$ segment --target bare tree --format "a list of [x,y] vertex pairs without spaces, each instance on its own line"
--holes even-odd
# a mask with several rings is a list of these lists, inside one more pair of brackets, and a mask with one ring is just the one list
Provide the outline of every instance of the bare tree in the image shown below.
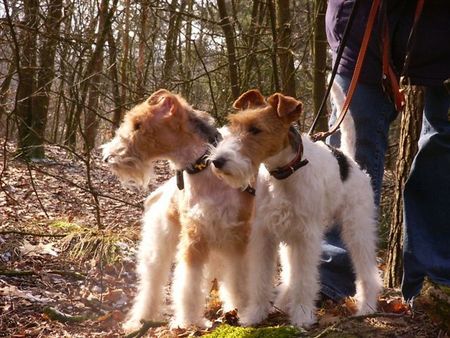
[[290,0],[277,0],[277,17],[279,42],[278,55],[280,63],[281,79],[281,91],[285,94],[295,97],[296,95],[295,70],[292,49],[291,29],[292,21],[291,23]]
[[416,86],[407,86],[405,91],[406,97],[406,108],[402,117],[400,131],[399,152],[396,164],[395,197],[394,195],[392,216],[389,235],[384,284],[388,287],[395,287],[399,286],[402,276],[402,265],[403,221],[403,189],[409,174],[410,168],[415,155],[418,149],[417,143],[420,135],[424,103],[423,92],[423,88]]
[[[325,24],[326,0],[314,0],[314,10],[315,18],[314,23],[313,46],[313,57],[314,61],[313,76],[313,111],[318,112],[320,106],[325,93],[326,87],[327,43],[325,29]],[[322,114],[318,122],[316,130],[319,131],[323,131],[327,130],[328,124],[328,118],[327,114]]]
[[24,3],[24,19],[23,24],[25,29],[22,30],[21,35],[22,46],[16,45],[16,59],[19,80],[16,95],[16,105],[15,110],[17,118],[18,128],[18,150],[22,157],[27,158],[31,157],[33,146],[39,142],[36,139],[35,135],[32,131],[33,111],[33,94],[36,87],[35,74],[37,59],[36,51],[37,41],[37,28],[39,24],[39,0],[31,0]]
[[[112,17],[116,9],[118,0],[114,0],[110,9],[109,6],[109,0],[102,0],[99,7],[99,29],[95,43],[95,47],[87,64],[80,87],[80,97],[77,103],[72,124],[67,136],[68,145],[75,149],[76,141],[76,126],[80,124],[80,119],[85,108],[85,104],[89,93],[93,93],[90,96],[91,100],[89,103],[96,105],[96,101],[97,93],[96,89],[91,89],[91,84],[98,85],[98,74],[103,64],[103,50],[105,42],[107,38],[108,28],[111,24]],[[85,145],[87,149],[91,149],[94,145],[96,125],[95,127],[96,114],[95,107],[88,107],[85,123]]]
[[237,57],[236,53],[234,32],[232,24],[226,8],[225,0],[218,0],[217,2],[220,20],[220,26],[222,27],[225,38],[226,45],[227,49],[228,67],[230,80],[231,90],[232,95],[234,100],[235,99],[239,98],[240,92],[239,77]]
[[[172,0],[169,10],[170,12],[170,17],[167,36],[166,43],[164,58],[164,65],[162,73],[162,82],[166,86],[171,82],[172,78],[172,74],[174,66],[176,59],[177,39],[180,28],[181,22],[181,16],[176,10],[178,4],[178,0]],[[180,11],[184,11],[186,4],[186,0],[181,0]]]
[[278,52],[278,36],[277,27],[276,12],[274,4],[272,0],[267,0],[268,12],[268,17],[270,24],[272,36],[272,51],[271,55],[272,75],[273,82],[272,87],[273,91],[279,92],[281,87],[279,79],[278,70],[277,54]]
[[59,40],[61,16],[62,16],[62,0],[50,0],[48,7],[48,12],[47,17],[44,23],[45,29],[45,34],[46,38],[42,44],[39,51],[40,66],[38,71],[37,80],[37,88],[34,99],[32,125],[32,131],[35,135],[37,143],[33,148],[31,153],[34,158],[43,158],[45,154],[44,151],[44,143],[48,111],[50,96],[50,92],[54,77],[54,67],[56,48]]

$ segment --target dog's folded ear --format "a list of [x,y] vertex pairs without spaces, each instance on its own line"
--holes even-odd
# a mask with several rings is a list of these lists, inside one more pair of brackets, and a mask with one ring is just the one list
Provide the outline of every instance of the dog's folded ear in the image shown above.
[[240,96],[233,104],[233,108],[240,110],[243,110],[257,107],[266,105],[266,102],[263,96],[260,92],[260,91],[256,89],[252,89],[240,95]]
[[289,123],[296,121],[300,116],[302,112],[302,106],[303,106],[302,102],[292,97],[283,95],[279,93],[275,93],[266,100],[273,108],[279,117]]
[[160,118],[169,117],[174,116],[172,115],[176,114],[181,116],[185,114],[178,114],[178,112],[182,113],[184,109],[181,109],[181,104],[179,100],[178,96],[165,89],[160,89],[152,94],[147,100],[146,102],[152,107],[153,115]]
[[159,103],[164,97],[170,96],[174,95],[171,92],[165,89],[160,89],[155,92],[146,100],[149,105],[155,105]]

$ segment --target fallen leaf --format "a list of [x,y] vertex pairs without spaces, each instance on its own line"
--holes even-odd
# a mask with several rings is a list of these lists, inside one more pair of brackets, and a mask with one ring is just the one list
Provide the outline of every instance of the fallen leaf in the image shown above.
[[118,305],[123,305],[127,302],[128,298],[122,289],[109,289],[107,293],[105,293],[103,297],[104,301],[112,303],[116,303]]
[[49,298],[42,297],[38,296],[35,296],[29,292],[25,292],[17,288],[16,286],[12,285],[8,285],[8,286],[0,288],[0,295],[3,296],[15,297],[27,299],[31,301],[33,301],[43,303],[47,303],[51,301]]
[[403,302],[400,298],[396,298],[394,299],[384,300],[380,301],[379,305],[384,312],[391,313],[402,314],[407,312],[409,308],[407,304]]
[[332,314],[325,314],[318,320],[319,327],[325,327],[334,324],[339,321],[340,317]]
[[38,256],[48,254],[46,255],[57,256],[59,255],[53,247],[53,243],[42,244],[44,243],[40,242],[39,244],[35,245],[32,244],[26,240],[24,240],[22,245],[19,249],[22,255],[27,256]]

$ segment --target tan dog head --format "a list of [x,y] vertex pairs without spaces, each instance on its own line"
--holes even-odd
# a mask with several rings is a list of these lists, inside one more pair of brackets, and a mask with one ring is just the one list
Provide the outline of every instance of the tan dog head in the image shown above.
[[283,150],[289,143],[288,135],[290,124],[298,119],[302,112],[302,103],[296,99],[276,92],[266,100],[258,90],[250,90],[239,97],[232,106],[237,108],[238,112],[229,116],[229,134],[225,135],[223,140],[214,151],[212,158],[216,175],[235,187],[246,187],[255,176],[261,163]]
[[190,137],[190,131],[186,126],[190,107],[181,97],[166,90],[161,89],[152,94],[146,101],[137,105],[127,112],[121,125],[117,130],[113,139],[101,147],[103,151],[103,159],[124,183],[143,186],[147,184],[152,174],[153,161],[160,159],[170,159],[175,156],[179,145]]

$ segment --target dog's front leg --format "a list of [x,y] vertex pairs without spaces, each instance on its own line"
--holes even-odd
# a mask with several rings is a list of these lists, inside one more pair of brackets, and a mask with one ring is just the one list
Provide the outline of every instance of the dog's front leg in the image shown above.
[[207,326],[207,322],[203,317],[203,310],[205,301],[202,288],[203,276],[203,270],[208,254],[208,249],[205,241],[198,238],[192,239],[188,233],[182,233],[178,252],[177,265],[175,269],[172,290],[172,298],[174,306],[174,317],[171,323],[171,328],[184,328],[193,325],[201,327]]
[[227,252],[223,252],[224,271],[219,279],[220,283],[219,287],[220,297],[223,303],[223,310],[226,312],[236,309],[240,312],[243,311],[247,301],[247,289],[246,285],[247,279],[247,275],[245,251],[245,247],[241,245],[233,247]]
[[273,286],[272,284],[276,266],[277,243],[272,236],[259,222],[255,221],[252,232],[248,249],[248,274],[247,282],[248,304],[240,319],[241,324],[247,326],[257,324],[266,318],[271,308],[271,301],[273,297]]
[[320,259],[321,247],[321,238],[319,234],[314,232],[298,240],[294,240],[287,244],[281,252],[285,256],[280,260],[283,263],[282,270],[289,269],[290,273],[286,276],[290,280],[282,280],[286,287],[283,293],[279,295],[279,302],[285,302],[290,316],[291,323],[299,327],[308,327],[316,322],[315,308],[315,304],[320,288],[318,267]]
[[143,233],[138,253],[138,268],[139,282],[137,295],[135,297],[133,306],[123,327],[125,331],[130,331],[138,329],[141,325],[140,320],[158,320],[162,319],[162,305],[164,297],[164,286],[166,285],[169,275],[179,237],[179,226],[171,221],[168,216],[155,209],[151,209],[145,213],[143,221],[144,222]]

